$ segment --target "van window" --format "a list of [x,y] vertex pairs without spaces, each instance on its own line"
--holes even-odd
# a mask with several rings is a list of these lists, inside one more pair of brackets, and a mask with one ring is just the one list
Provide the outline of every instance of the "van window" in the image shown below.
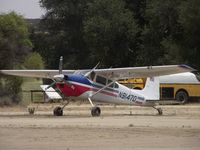
[[106,85],[106,78],[99,76],[97,76],[96,81],[96,82],[101,84]]
[[198,81],[200,81],[200,73],[197,71],[192,72],[194,73]]

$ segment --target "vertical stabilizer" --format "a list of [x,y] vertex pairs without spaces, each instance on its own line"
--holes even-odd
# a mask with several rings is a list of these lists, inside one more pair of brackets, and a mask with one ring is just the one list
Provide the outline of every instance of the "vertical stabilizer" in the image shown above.
[[146,100],[159,100],[160,98],[160,91],[159,82],[159,78],[157,77],[150,77],[152,78],[147,78],[145,86],[143,90],[141,90],[141,92],[145,97]]

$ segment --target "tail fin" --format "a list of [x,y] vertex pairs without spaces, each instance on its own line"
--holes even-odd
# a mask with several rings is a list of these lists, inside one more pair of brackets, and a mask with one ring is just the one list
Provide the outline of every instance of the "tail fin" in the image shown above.
[[150,100],[159,100],[160,98],[160,91],[159,82],[159,78],[157,77],[150,77],[152,78],[147,78],[145,86],[143,90],[141,90],[142,93],[145,97],[145,99]]

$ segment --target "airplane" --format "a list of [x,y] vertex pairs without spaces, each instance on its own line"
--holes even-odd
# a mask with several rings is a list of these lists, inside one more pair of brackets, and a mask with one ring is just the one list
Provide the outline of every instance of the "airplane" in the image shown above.
[[[0,70],[0,73],[11,75],[24,77],[47,78],[53,80],[52,84],[49,85],[45,88],[46,90],[52,87],[56,86],[66,97],[70,97],[74,99],[81,99],[79,100],[87,99],[92,106],[91,111],[91,116],[100,116],[101,112],[100,107],[96,104],[103,103],[122,104],[129,105],[133,105],[151,107],[157,110],[159,115],[162,115],[163,113],[161,108],[157,108],[155,102],[159,100],[160,96],[159,87],[159,81],[158,76],[194,71],[194,69],[186,65],[171,65],[157,66],[137,67],[115,68],[101,69],[97,69],[98,63],[93,69],[73,70],[62,70],[63,62],[63,58],[61,55],[59,65],[59,70]],[[139,78],[147,78],[146,83],[144,89],[140,90],[132,89],[125,86],[116,82],[120,79]],[[63,116],[63,107],[58,106],[52,111],[55,116]]]

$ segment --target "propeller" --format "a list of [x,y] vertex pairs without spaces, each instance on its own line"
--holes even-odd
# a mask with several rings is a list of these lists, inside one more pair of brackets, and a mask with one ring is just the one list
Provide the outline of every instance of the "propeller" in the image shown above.
[[54,86],[57,82],[63,82],[64,81],[65,82],[64,76],[65,77],[63,73],[62,74],[63,60],[63,56],[60,57],[59,66],[59,74],[58,75],[54,75],[52,80],[54,81],[50,84],[50,85],[45,88],[45,90],[49,89],[49,88]]
[[[59,62],[59,74],[53,76],[52,80],[54,81],[44,89],[46,90],[49,89],[49,88],[54,86],[55,84],[59,82],[60,83],[66,82],[64,83],[69,84],[71,83],[68,83],[66,79],[65,80],[66,75],[64,75],[62,70],[63,68],[63,56],[61,56]],[[84,76],[87,77],[97,68],[100,63],[99,61],[96,66],[85,74]],[[81,72],[78,73],[81,74]]]

